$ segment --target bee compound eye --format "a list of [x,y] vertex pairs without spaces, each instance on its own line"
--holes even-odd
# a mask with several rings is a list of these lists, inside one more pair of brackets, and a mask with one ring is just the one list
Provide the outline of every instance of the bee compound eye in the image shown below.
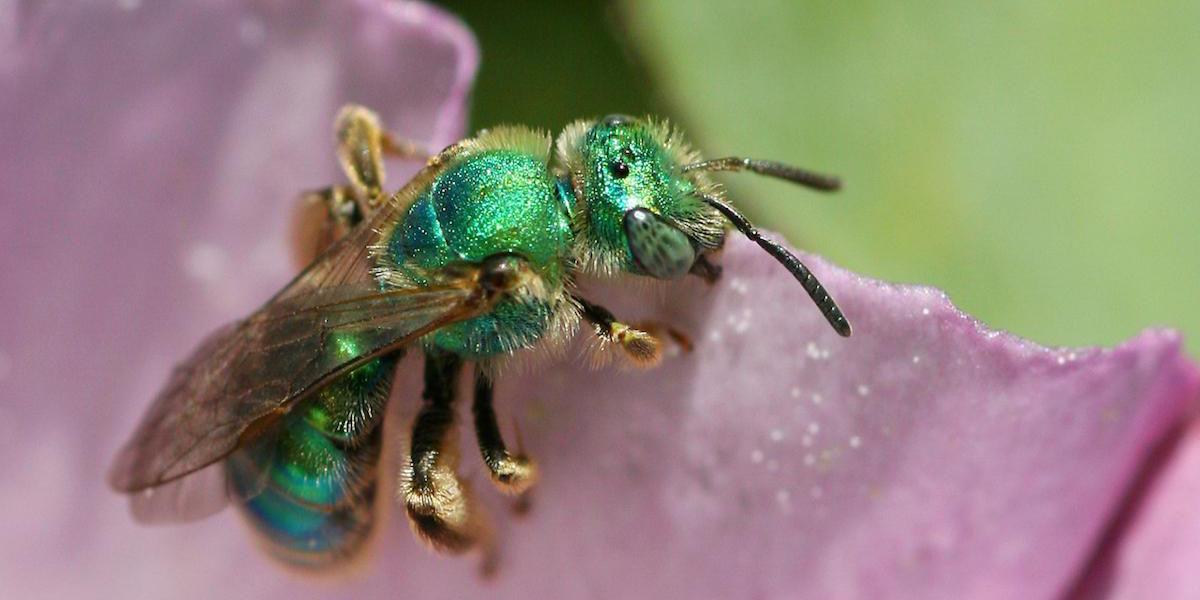
[[643,273],[659,279],[676,279],[687,274],[697,259],[694,245],[691,240],[684,232],[645,208],[637,207],[626,212],[624,219],[624,227],[629,247],[633,260]]

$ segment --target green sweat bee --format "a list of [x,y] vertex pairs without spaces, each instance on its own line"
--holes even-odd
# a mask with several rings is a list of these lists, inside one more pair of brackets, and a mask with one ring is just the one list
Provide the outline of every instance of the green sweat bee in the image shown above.
[[[521,495],[538,479],[535,461],[504,444],[493,408],[493,374],[498,363],[523,352],[563,344],[585,319],[601,342],[640,364],[652,364],[660,355],[661,340],[652,327],[635,328],[579,294],[572,282],[581,273],[606,279],[627,274],[671,281],[691,274],[715,282],[721,271],[712,259],[732,225],[790,270],[837,333],[849,337],[851,326],[829,294],[795,255],[759,233],[708,176],[713,171],[751,171],[827,191],[840,187],[837,179],[779,163],[735,157],[704,160],[666,123],[617,115],[572,123],[557,138],[523,127],[495,127],[425,158],[417,145],[389,134],[369,109],[348,105],[336,118],[337,153],[350,182],[309,195],[305,211],[318,215],[306,236],[312,261],[290,283],[250,316],[216,331],[176,368],[112,466],[108,481],[130,497],[135,516],[146,522],[201,517],[230,502],[239,507],[269,552],[286,563],[313,568],[339,564],[361,553],[375,523],[379,499],[382,420],[398,359],[409,350],[424,355],[424,394],[399,471],[397,492],[415,533],[437,551],[461,552],[481,544],[487,534],[484,519],[457,476],[451,438],[458,375],[468,362],[475,370],[473,416],[479,449],[492,481],[502,492]],[[399,192],[384,193],[384,156],[426,159],[425,166]]]

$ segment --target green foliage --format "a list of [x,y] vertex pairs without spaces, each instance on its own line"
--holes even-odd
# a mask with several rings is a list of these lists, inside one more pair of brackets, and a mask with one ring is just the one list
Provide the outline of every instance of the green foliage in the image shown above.
[[655,111],[648,97],[648,85],[616,34],[621,28],[611,3],[590,0],[560,4],[525,2],[497,2],[489,0],[446,0],[438,3],[460,16],[475,33],[482,51],[482,63],[476,83],[470,124],[475,129],[502,123],[522,124],[557,132],[569,122],[582,117],[596,117],[615,112],[639,115]]
[[695,4],[681,0],[625,3],[624,22],[669,105],[708,156],[738,152],[790,161],[842,175],[849,186],[838,197],[826,198],[746,175],[725,177],[736,200],[766,226],[783,232],[793,241],[853,269],[886,279],[929,283],[944,288],[960,306],[988,323],[1051,344],[1113,343],[1150,324],[1177,326],[1191,334],[1193,350],[1200,339],[1200,168],[1200,60],[1200,5],[1194,2],[1118,3],[1017,1],[994,5],[954,2],[771,2]]

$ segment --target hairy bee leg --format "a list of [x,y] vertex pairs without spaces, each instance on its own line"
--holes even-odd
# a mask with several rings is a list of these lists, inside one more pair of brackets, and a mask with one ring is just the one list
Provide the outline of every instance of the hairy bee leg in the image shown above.
[[372,206],[377,205],[382,195],[385,178],[385,170],[382,157],[386,155],[402,158],[426,160],[430,154],[418,144],[391,134],[384,129],[377,114],[363,106],[351,104],[343,107],[336,118],[335,131],[338,158],[357,195]]
[[488,468],[493,482],[503,493],[514,495],[522,495],[537,481],[537,464],[519,450],[516,454],[509,453],[504,442],[497,422],[493,404],[494,390],[490,379],[477,365],[475,373],[473,412],[477,442],[485,464]]
[[595,326],[597,335],[606,342],[617,344],[635,365],[641,367],[653,367],[660,361],[662,356],[662,345],[660,333],[664,332],[686,351],[692,350],[692,342],[687,335],[670,326],[655,322],[647,322],[636,328],[617,320],[611,311],[604,307],[577,296],[573,296],[581,307],[584,318]]
[[381,201],[385,173],[382,159],[384,155],[423,160],[428,159],[428,153],[415,143],[395,136],[382,129],[378,116],[372,111],[359,105],[347,105],[341,109],[336,119],[335,133],[339,163],[351,182],[349,186],[332,186],[302,194],[293,224],[293,253],[299,266],[306,266],[330,245],[363,220],[370,217]]
[[433,155],[426,147],[410,139],[398,136],[384,129],[381,134],[381,149],[385,155],[399,159],[427,162]]
[[333,186],[302,193],[295,209],[291,228],[293,257],[298,266],[302,267],[307,265],[334,242],[343,236],[355,225],[365,217],[364,209],[351,188],[344,186]]
[[682,331],[673,327],[657,321],[642,321],[633,324],[639,329],[660,339],[664,335],[668,337],[685,352],[691,352],[694,348],[694,344],[690,336]]
[[488,527],[478,506],[474,503],[469,490],[454,471],[457,463],[456,447],[452,434],[454,421],[453,404],[457,389],[457,381],[462,365],[462,360],[452,354],[426,354],[424,402],[413,428],[410,455],[400,477],[400,492],[412,527],[417,534],[437,550],[454,553],[461,553],[484,541],[485,550],[490,547]]
[[339,162],[359,197],[371,202],[381,195],[385,177],[385,172],[382,157],[382,128],[378,117],[373,111],[358,105],[347,105],[340,110],[335,123],[335,135]]

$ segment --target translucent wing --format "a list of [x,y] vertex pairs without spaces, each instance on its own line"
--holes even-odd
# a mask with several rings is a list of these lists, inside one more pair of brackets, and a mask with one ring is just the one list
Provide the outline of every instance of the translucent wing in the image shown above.
[[230,488],[224,463],[218,462],[183,477],[130,496],[130,510],[136,521],[149,524],[187,522],[204,518],[223,510],[236,496]]
[[[168,483],[219,461],[263,431],[298,402],[332,380],[379,355],[386,354],[437,328],[487,312],[490,306],[478,288],[478,268],[460,265],[432,275],[433,286],[380,291],[372,273],[371,248],[387,225],[394,222],[458,150],[454,147],[445,151],[368,219],[335,243],[262,308],[244,320],[216,331],[185,361],[176,368],[113,465],[108,480],[116,490],[132,493]],[[354,348],[346,350],[344,334],[352,334]]]
[[274,301],[242,322],[222,328],[207,339],[184,363],[177,367],[143,419],[130,442],[120,451],[109,480],[118,491],[133,492],[166,483],[219,461],[288,412],[294,404],[333,379],[378,356],[394,350],[439,327],[480,314],[487,308],[469,280],[428,288],[378,293],[371,283],[319,289],[304,295]]

